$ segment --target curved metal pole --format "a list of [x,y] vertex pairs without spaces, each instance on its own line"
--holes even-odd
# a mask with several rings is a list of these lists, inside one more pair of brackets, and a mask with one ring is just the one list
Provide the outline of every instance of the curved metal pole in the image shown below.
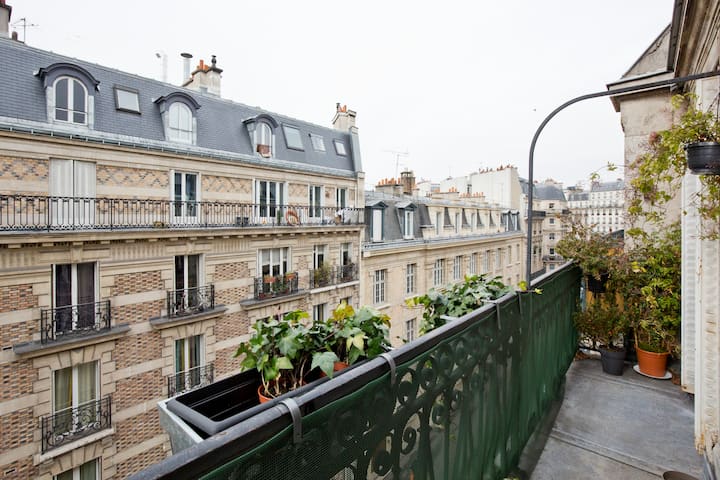
[[529,157],[528,193],[527,232],[526,265],[526,287],[529,291],[531,286],[532,258],[532,237],[533,203],[534,180],[533,175],[534,150],[539,136],[542,131],[549,121],[558,113],[567,107],[578,102],[589,99],[632,92],[636,92],[653,89],[664,86],[669,86],[694,80],[716,76],[720,75],[720,70],[718,70],[665,80],[615,89],[602,91],[583,95],[574,98],[564,103],[551,112],[542,122],[537,129],[533,137],[530,148]]

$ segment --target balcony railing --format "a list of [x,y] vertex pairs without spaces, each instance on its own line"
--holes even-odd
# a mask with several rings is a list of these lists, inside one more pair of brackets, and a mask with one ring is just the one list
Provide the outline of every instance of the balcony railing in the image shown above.
[[214,380],[214,365],[212,362],[207,364],[192,368],[185,371],[174,374],[167,377],[168,392],[168,396],[172,397],[181,393],[212,383]]
[[285,479],[376,478],[410,479],[503,478],[516,466],[523,448],[560,392],[564,377],[576,351],[576,331],[572,323],[580,288],[580,269],[567,265],[531,283],[543,293],[514,293],[459,318],[385,355],[354,366],[330,380],[324,380],[291,396],[292,400],[281,405],[279,398],[258,408],[219,434],[191,446],[130,479],[170,480],[178,477],[214,479],[241,478]]
[[292,294],[298,292],[298,276],[296,272],[276,276],[268,275],[261,277],[256,277],[254,281],[254,299],[260,300]]
[[353,208],[321,207],[302,205],[255,204],[235,202],[209,201],[198,202],[145,199],[92,198],[17,195],[0,195],[0,231],[35,231],[100,230],[183,228],[218,228],[274,226],[364,225],[364,208]]
[[41,343],[47,343],[69,338],[86,335],[111,329],[111,311],[109,299],[98,302],[73,305],[41,310]]
[[310,269],[310,284],[311,288],[317,288],[344,283],[350,282],[358,279],[357,266],[353,264],[338,266],[314,269]]
[[215,308],[215,295],[214,284],[205,286],[185,289],[172,290],[167,292],[167,306],[168,318],[171,318],[200,313],[206,311],[211,310]]
[[344,283],[353,281],[358,280],[358,269],[357,264],[351,262],[350,264],[338,266],[337,269],[337,279],[338,283]]
[[43,453],[91,434],[110,428],[111,424],[111,397],[107,396],[101,399],[88,402],[74,408],[69,408],[41,418],[42,442],[42,449]]

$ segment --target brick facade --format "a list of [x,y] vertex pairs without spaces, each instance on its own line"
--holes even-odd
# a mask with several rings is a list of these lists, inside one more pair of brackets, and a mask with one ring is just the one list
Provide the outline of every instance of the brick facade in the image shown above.
[[116,369],[123,369],[138,364],[156,359],[161,358],[162,346],[160,332],[152,331],[137,335],[130,335],[122,338],[117,341],[113,356],[116,363]]
[[116,409],[119,411],[142,402],[146,402],[155,399],[161,398],[163,394],[163,388],[165,380],[162,375],[160,369],[156,369],[151,371],[140,374],[124,379],[118,380],[114,396]]
[[151,291],[160,290],[164,290],[165,286],[160,271],[148,271],[146,272],[140,272],[116,275],[114,280],[115,284],[111,291],[111,296],[126,295]]
[[23,360],[12,363],[6,364],[0,364],[0,380],[3,386],[0,390],[0,401],[4,401],[31,394],[33,390],[33,383],[37,377],[37,373],[30,360]]
[[22,284],[18,285],[0,287],[0,313],[20,310],[37,307],[38,305],[38,296],[33,294],[32,284]]
[[3,480],[25,480],[38,477],[38,469],[33,464],[32,459],[25,459],[2,465],[0,465],[0,475]]
[[119,463],[116,467],[116,474],[115,478],[120,479],[126,478],[132,474],[142,470],[147,467],[164,459],[167,455],[162,446],[157,446],[141,453],[123,462]]
[[116,448],[121,451],[129,448],[142,442],[163,434],[164,432],[159,423],[159,415],[157,408],[133,417],[129,419],[116,424]]
[[33,437],[39,421],[34,417],[33,407],[28,407],[0,416],[0,432],[3,432],[0,436],[0,452],[4,452],[21,446],[33,442]]

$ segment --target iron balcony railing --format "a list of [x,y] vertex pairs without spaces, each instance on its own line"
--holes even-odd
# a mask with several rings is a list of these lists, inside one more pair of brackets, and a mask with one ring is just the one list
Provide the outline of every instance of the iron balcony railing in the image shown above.
[[332,267],[327,266],[314,269],[310,269],[310,282],[311,288],[317,288],[354,281],[358,279],[358,275],[357,266],[354,264],[350,264],[346,265]]
[[42,444],[42,453],[89,435],[111,427],[111,399],[109,395],[101,399],[91,401],[72,408],[68,408],[41,418]]
[[215,295],[214,284],[204,286],[185,289],[172,290],[167,292],[167,314],[169,318],[179,317],[186,315],[195,314],[214,309],[215,307]]
[[171,397],[190,390],[196,388],[210,384],[214,381],[214,365],[212,362],[205,365],[198,366],[176,374],[167,376],[168,396]]
[[340,478],[367,479],[417,479],[504,478],[516,467],[526,443],[561,392],[564,377],[577,349],[577,336],[573,322],[580,290],[580,270],[568,264],[532,282],[531,289],[539,288],[543,293],[515,292],[436,329],[380,357],[350,367],[332,379],[323,379],[261,406],[220,433],[191,446],[131,477],[131,480],[169,480],[177,478],[280,480],[310,480]]
[[65,306],[41,310],[41,340],[43,344],[73,337],[86,335],[111,329],[111,311],[109,299],[98,302]]
[[266,275],[262,277],[256,277],[254,280],[254,299],[260,300],[287,295],[298,292],[298,277],[297,272],[293,272],[282,275]]
[[274,226],[360,225],[364,224],[364,208],[346,208],[299,205],[281,205],[270,203],[249,203],[214,201],[176,201],[156,199],[91,198],[23,195],[0,195],[0,231],[110,230],[164,228],[218,228]]

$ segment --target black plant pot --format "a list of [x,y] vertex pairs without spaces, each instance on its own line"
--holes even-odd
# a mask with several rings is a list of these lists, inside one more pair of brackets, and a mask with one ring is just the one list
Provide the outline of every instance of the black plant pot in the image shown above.
[[623,375],[624,367],[624,363],[627,351],[625,349],[619,350],[611,350],[600,348],[602,368],[604,372],[613,375],[619,376]]
[[601,275],[599,280],[594,277],[595,276],[589,275],[586,277],[587,283],[587,288],[590,292],[597,293],[605,293],[606,289],[605,290],[605,285],[609,278],[609,274],[605,273]]
[[720,175],[720,143],[716,142],[697,142],[686,145],[686,148],[688,169],[694,174],[716,175]]

